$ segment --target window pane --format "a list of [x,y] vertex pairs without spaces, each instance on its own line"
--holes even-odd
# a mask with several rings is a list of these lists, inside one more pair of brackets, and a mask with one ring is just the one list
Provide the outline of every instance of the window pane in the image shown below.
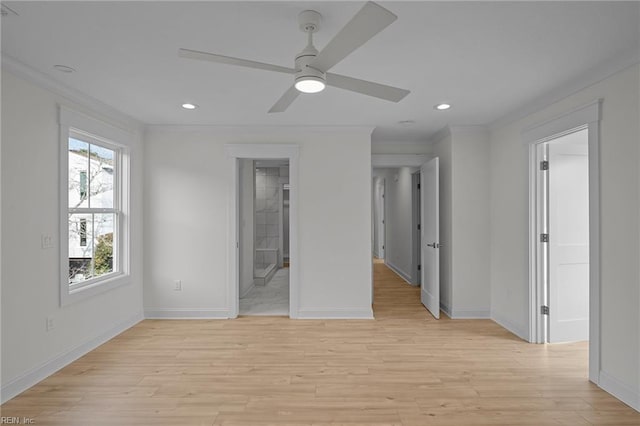
[[92,277],[93,238],[93,222],[91,214],[69,214],[69,221],[68,253],[69,261],[69,284],[81,282]]
[[89,208],[114,208],[114,162],[115,154],[113,150],[108,149],[95,145],[90,145],[90,182],[89,186],[90,198]]
[[115,214],[94,214],[94,241],[95,243],[93,261],[94,259],[94,276],[99,276],[114,272],[114,238]]
[[89,206],[88,201],[89,144],[80,140],[69,138],[68,145],[68,207],[73,208],[85,208]]
[[111,213],[105,214],[69,214],[69,284],[75,284],[110,273],[115,271],[114,258],[114,234],[116,215]]

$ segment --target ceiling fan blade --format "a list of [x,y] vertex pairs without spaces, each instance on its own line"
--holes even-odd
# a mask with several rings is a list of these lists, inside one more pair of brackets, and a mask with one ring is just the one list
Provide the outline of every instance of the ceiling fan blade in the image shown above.
[[331,73],[326,73],[326,81],[327,85],[347,90],[382,99],[394,102],[398,102],[410,93],[411,91],[390,86],[372,82],[335,74]]
[[270,113],[283,112],[290,106],[300,93],[295,87],[296,86],[291,86],[282,96],[272,107],[268,112]]
[[181,48],[180,47],[178,54],[181,57],[186,58],[227,64],[265,70],[285,73],[290,74],[295,74],[295,69],[271,64],[270,64],[248,60],[221,55],[205,52]]
[[317,56],[312,65],[316,68],[325,72],[335,65],[397,19],[397,16],[386,9],[373,2],[367,2],[364,6],[336,35],[324,48]]

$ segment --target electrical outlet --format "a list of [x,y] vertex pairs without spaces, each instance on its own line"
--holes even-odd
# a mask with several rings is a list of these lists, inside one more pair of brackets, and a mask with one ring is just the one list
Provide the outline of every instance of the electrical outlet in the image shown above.
[[182,284],[181,280],[175,280],[174,283],[174,291],[182,291]]
[[51,235],[45,234],[41,234],[41,245],[42,249],[48,249],[53,248],[53,238]]
[[46,331],[49,331],[55,328],[55,322],[53,317],[47,317],[46,320]]

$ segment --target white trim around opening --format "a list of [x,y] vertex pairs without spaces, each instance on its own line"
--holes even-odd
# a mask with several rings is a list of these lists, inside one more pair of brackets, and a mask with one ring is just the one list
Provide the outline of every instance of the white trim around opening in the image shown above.
[[538,268],[538,219],[537,190],[538,186],[537,171],[537,148],[540,144],[581,128],[588,128],[589,184],[589,352],[589,380],[596,384],[600,382],[600,234],[599,137],[599,125],[602,100],[599,99],[551,120],[529,127],[522,132],[523,142],[529,145],[529,306],[529,342],[534,343],[543,343],[545,334],[543,318],[539,308],[541,297],[541,274]]
[[289,274],[289,318],[299,318],[299,268],[298,245],[298,166],[299,146],[294,144],[225,144],[225,153],[231,165],[231,170],[229,208],[228,246],[229,250],[228,275],[230,278],[228,284],[228,295],[229,317],[234,318],[238,317],[239,305],[239,224],[238,218],[239,210],[239,180],[238,159],[289,159],[289,217],[290,237],[289,257],[290,261]]

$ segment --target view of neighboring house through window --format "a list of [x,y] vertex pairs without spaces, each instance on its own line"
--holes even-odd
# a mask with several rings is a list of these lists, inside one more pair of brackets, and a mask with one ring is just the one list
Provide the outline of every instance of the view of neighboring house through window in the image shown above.
[[86,219],[80,219],[80,231],[79,229],[80,235],[80,246],[84,246],[83,247],[87,245],[87,237],[86,233],[87,229],[86,226],[87,224]]
[[117,250],[118,232],[119,204],[117,187],[118,165],[118,148],[105,143],[97,144],[90,138],[84,138],[80,135],[72,134],[68,140],[68,277],[70,287],[79,287],[118,271]]

